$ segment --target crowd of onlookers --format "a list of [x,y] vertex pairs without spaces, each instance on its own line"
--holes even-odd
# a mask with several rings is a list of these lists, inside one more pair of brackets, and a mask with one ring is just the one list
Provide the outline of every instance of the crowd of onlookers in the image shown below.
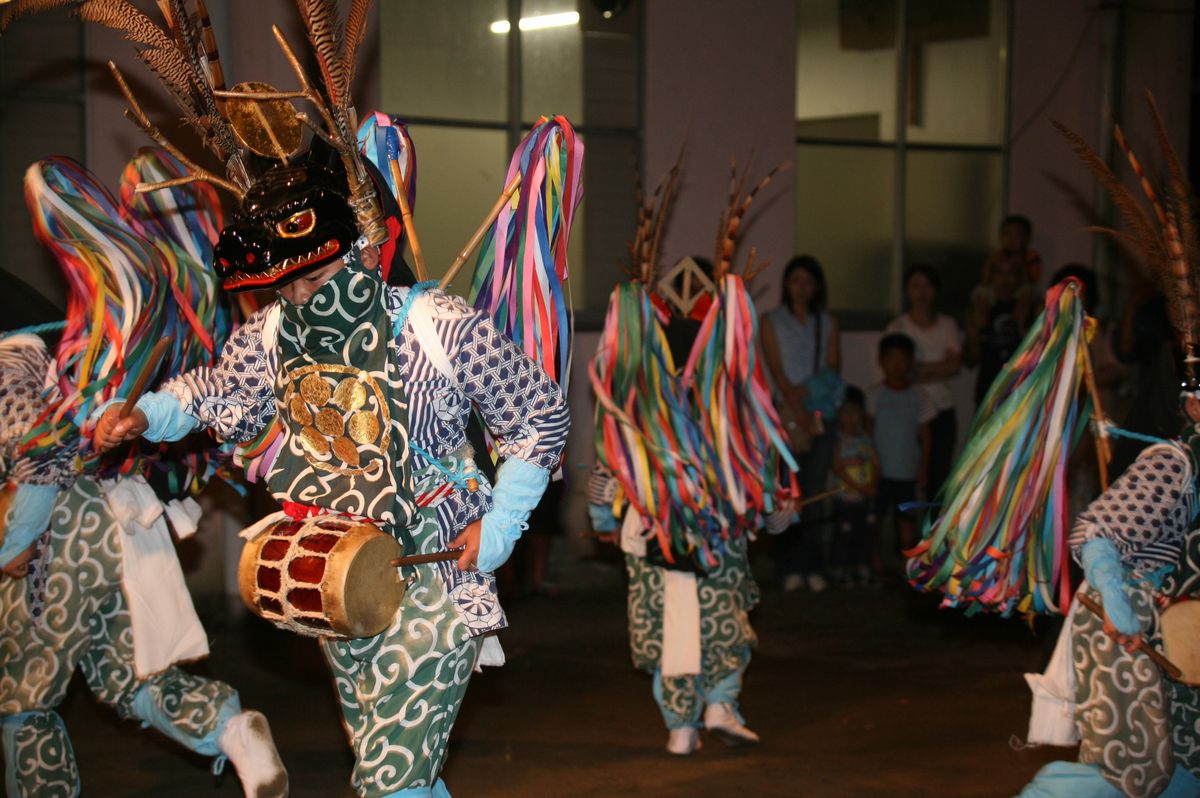
[[[761,330],[762,351],[779,412],[800,468],[799,484],[805,498],[828,494],[829,499],[805,504],[798,521],[775,540],[775,560],[784,589],[821,591],[830,585],[871,585],[885,575],[885,563],[920,541],[919,520],[935,507],[939,491],[953,467],[960,427],[971,419],[958,419],[950,381],[966,367],[975,369],[974,402],[978,407],[1007,360],[1013,355],[1042,307],[1042,261],[1030,244],[1033,226],[1024,216],[1007,216],[1000,227],[998,247],[983,265],[963,317],[955,318],[938,309],[939,273],[931,264],[912,264],[903,276],[904,311],[887,324],[875,350],[881,379],[870,386],[847,385],[842,381],[838,320],[829,312],[827,285],[822,265],[812,256],[795,257],[785,269],[780,306],[764,314]],[[1163,302],[1151,291],[1133,291],[1114,326],[1102,325],[1091,346],[1106,413],[1131,427],[1161,435],[1162,404],[1143,382],[1172,384],[1170,341]],[[1094,272],[1074,263],[1053,274],[1047,286],[1072,276],[1080,281],[1090,315],[1100,296]],[[1086,501],[1095,489],[1087,475],[1095,470],[1078,468],[1072,499]],[[1132,405],[1119,389],[1130,369],[1138,372],[1139,389]]]

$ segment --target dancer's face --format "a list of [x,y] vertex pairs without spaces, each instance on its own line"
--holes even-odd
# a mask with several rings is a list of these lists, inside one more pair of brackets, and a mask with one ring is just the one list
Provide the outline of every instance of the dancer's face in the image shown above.
[[292,304],[297,306],[306,304],[309,299],[344,266],[344,262],[339,259],[317,270],[302,276],[278,289],[279,295]]

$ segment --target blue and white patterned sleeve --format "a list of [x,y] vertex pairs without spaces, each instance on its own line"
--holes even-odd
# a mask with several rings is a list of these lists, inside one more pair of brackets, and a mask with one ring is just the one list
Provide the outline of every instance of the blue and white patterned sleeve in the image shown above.
[[1196,498],[1190,457],[1178,446],[1171,443],[1148,447],[1102,495],[1092,501],[1076,520],[1068,541],[1077,560],[1084,544],[1097,537],[1107,538],[1114,544],[1124,565],[1143,571],[1175,564],[1195,513]]
[[56,385],[46,377],[52,368],[52,359],[42,340],[34,335],[12,335],[0,343],[0,470],[5,478],[19,484],[48,485],[67,485],[76,477],[75,458],[78,447],[78,432],[51,450],[33,457],[19,453],[19,446],[24,436],[33,426],[44,408],[57,402],[61,396]]
[[517,458],[540,468],[552,471],[557,468],[566,444],[570,421],[569,408],[560,387],[532,360],[501,332],[484,313],[470,309],[461,299],[447,297],[452,302],[461,303],[467,315],[456,331],[456,345],[448,351],[459,387],[476,405],[497,442],[498,452],[502,458]]
[[200,367],[167,381],[158,391],[172,394],[181,404],[184,412],[196,419],[202,428],[211,429],[221,440],[241,443],[254,438],[270,423],[276,412],[273,385],[277,368],[275,353],[264,340],[264,330],[272,305],[258,311],[228,339],[216,364],[210,367]]

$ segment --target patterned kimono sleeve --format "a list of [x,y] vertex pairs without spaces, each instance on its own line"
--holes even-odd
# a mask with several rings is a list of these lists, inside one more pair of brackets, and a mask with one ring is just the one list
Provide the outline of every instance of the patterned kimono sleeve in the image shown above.
[[1143,451],[1130,467],[1078,516],[1068,540],[1075,558],[1079,560],[1081,547],[1093,538],[1104,537],[1114,544],[1124,564],[1142,571],[1175,564],[1191,521],[1195,504],[1194,476],[1190,458],[1179,446],[1172,444],[1157,444]]
[[485,314],[469,309],[462,300],[448,297],[449,301],[461,303],[466,314],[456,332],[457,344],[447,348],[459,387],[477,406],[498,443],[498,452],[502,458],[514,457],[538,467],[553,471],[558,465],[566,444],[570,420],[569,409],[561,389],[540,367],[499,331]]
[[20,452],[22,440],[34,425],[42,409],[58,402],[61,396],[55,383],[52,359],[41,339],[33,335],[14,336],[0,345],[0,456],[6,469],[6,478],[20,484],[51,485],[65,486],[75,478],[75,458],[78,448],[78,437],[74,435],[49,451],[35,456],[27,456]]
[[258,311],[227,340],[215,365],[198,368],[167,381],[160,390],[176,397],[187,414],[198,420],[201,427],[212,430],[221,440],[240,443],[254,438],[270,423],[277,410],[273,389],[277,367],[274,351],[263,341],[266,319],[273,306],[269,306]]

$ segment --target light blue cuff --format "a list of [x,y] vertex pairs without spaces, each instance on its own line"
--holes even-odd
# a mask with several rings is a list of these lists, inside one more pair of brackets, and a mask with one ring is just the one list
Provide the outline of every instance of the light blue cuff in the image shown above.
[[486,572],[493,571],[502,566],[511,554],[516,541],[527,527],[528,518],[546,490],[550,477],[550,471],[516,458],[508,458],[498,469],[492,493],[493,507],[482,516],[481,542],[477,563],[478,570]]
[[18,486],[6,519],[3,544],[0,544],[0,567],[6,566],[18,555],[24,551],[47,529],[59,489],[57,485],[42,485],[23,483]]
[[1031,781],[1016,798],[1122,798],[1123,794],[1105,779],[1097,766],[1078,762],[1056,761],[1044,766]]
[[1141,626],[1134,612],[1125,589],[1125,574],[1117,549],[1111,540],[1098,536],[1087,542],[1081,547],[1080,558],[1088,583],[1099,592],[1103,601],[1105,613],[1119,633],[1126,635],[1133,635],[1141,631]]
[[443,781],[439,778],[432,787],[412,787],[388,794],[385,798],[451,798],[450,794]]
[[617,519],[611,511],[611,507],[607,505],[588,504],[588,512],[593,530],[600,533],[612,532],[619,529],[619,523]]
[[131,713],[146,726],[153,728],[177,743],[199,754],[206,756],[218,756],[223,754],[218,745],[220,737],[229,721],[242,711],[238,694],[234,693],[218,708],[216,721],[205,735],[197,737],[192,729],[174,719],[163,707],[163,688],[153,682],[148,682],[139,687],[134,697]]
[[1176,761],[1174,774],[1165,791],[1158,798],[1192,798],[1200,794],[1200,779],[1180,763]]
[[[168,392],[149,392],[141,396],[135,406],[147,417],[148,429],[140,436],[152,442],[171,441],[178,441],[199,427],[199,421],[185,412],[179,402],[178,398]],[[125,400],[118,398],[104,403],[93,417],[97,418],[111,407],[122,405]]]

